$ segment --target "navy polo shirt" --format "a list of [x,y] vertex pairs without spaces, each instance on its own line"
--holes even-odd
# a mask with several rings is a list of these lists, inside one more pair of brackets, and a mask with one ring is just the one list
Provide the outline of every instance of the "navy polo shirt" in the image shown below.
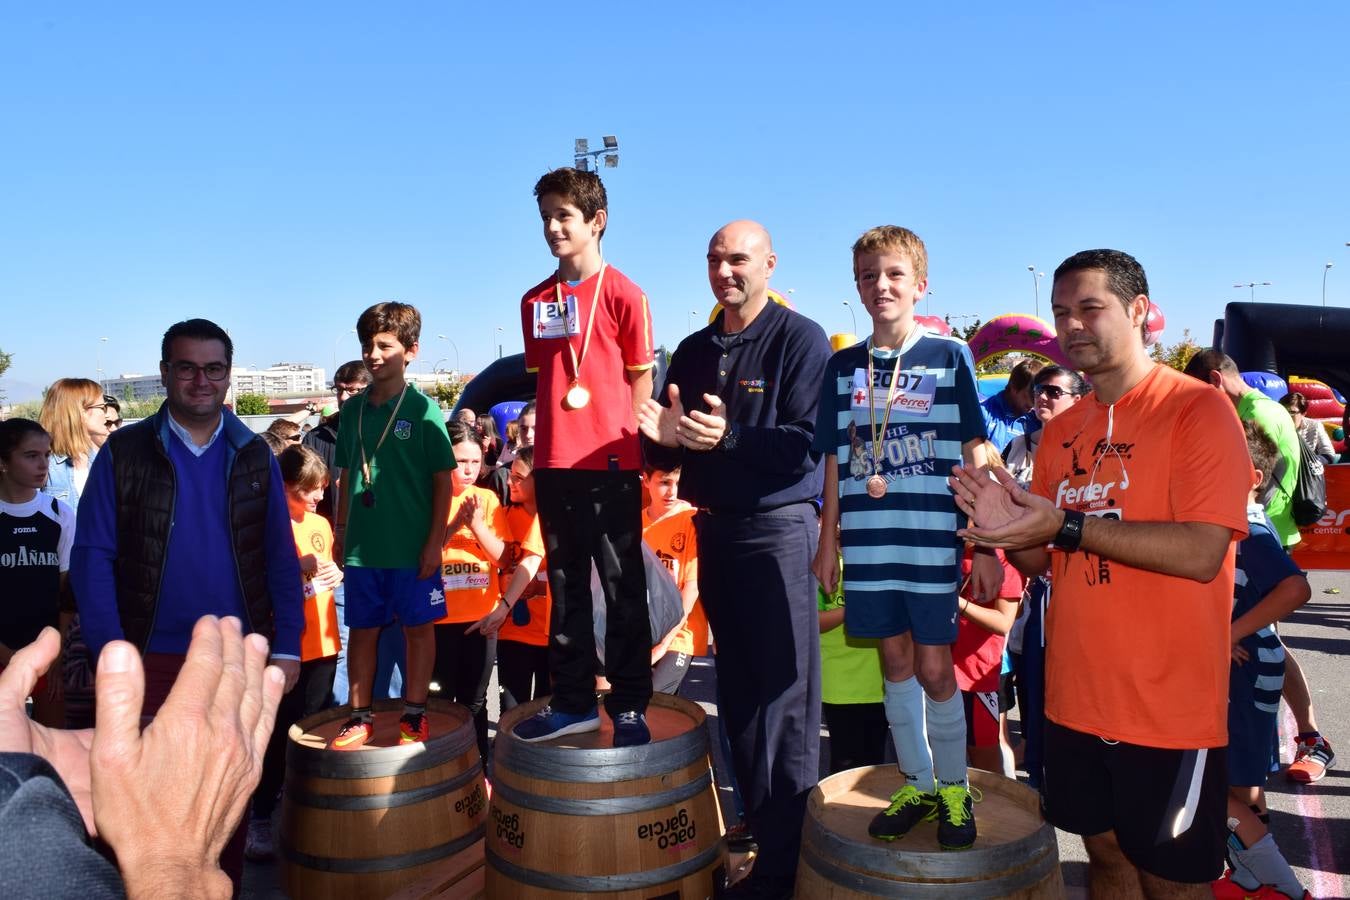
[[[649,462],[660,467],[682,466],[680,496],[694,505],[718,512],[750,513],[818,499],[824,475],[818,466],[820,454],[812,451],[817,406],[830,346],[822,329],[813,321],[772,301],[742,332],[722,335],[723,312],[708,326],[684,339],[672,356],[665,383],[678,385],[684,409],[708,411],[702,394],[714,394],[725,402],[729,427],[735,430],[736,447],[704,451],[662,448],[644,441]],[[668,406],[667,390],[663,387],[659,400]]]

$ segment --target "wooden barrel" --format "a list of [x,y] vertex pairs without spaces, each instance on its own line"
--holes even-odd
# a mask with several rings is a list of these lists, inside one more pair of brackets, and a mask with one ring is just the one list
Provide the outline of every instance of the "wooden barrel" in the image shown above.
[[607,900],[665,897],[698,900],[711,897],[725,870],[725,854],[703,710],[697,705],[675,697],[655,695],[646,714],[653,741],[645,746],[612,748],[613,726],[602,709],[600,731],[530,745],[513,737],[515,723],[538,712],[545,700],[524,704],[504,716],[494,745],[491,806],[485,834],[487,896],[517,900],[604,895]]
[[292,898],[381,898],[431,872],[438,863],[474,845],[481,838],[488,804],[472,719],[461,705],[432,698],[427,708],[431,738],[425,743],[400,745],[398,724],[403,702],[396,700],[375,703],[377,716],[373,741],[357,751],[331,751],[327,745],[350,715],[349,707],[327,710],[303,720],[290,728],[280,842],[283,888]]
[[984,795],[974,808],[978,834],[974,847],[963,851],[942,851],[936,842],[936,822],[922,822],[901,840],[885,842],[871,838],[866,830],[872,818],[889,804],[889,797],[902,786],[902,776],[893,765],[852,769],[826,778],[812,791],[809,799],[797,880],[797,896],[832,900],[868,897],[1016,898],[1023,900],[1064,897],[1054,829],[1040,816],[1038,795],[1026,785],[976,768],[969,771],[971,785]]

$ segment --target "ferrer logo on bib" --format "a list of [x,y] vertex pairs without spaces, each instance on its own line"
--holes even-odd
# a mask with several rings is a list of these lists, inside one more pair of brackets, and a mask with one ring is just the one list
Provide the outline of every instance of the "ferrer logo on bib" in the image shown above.
[[393,431],[394,436],[401,440],[408,440],[411,435],[412,423],[408,420],[400,419],[396,421]]

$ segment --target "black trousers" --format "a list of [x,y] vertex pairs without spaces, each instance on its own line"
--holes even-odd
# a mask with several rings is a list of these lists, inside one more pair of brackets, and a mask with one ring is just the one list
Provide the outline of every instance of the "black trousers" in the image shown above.
[[337,656],[302,662],[300,673],[295,687],[283,696],[278,709],[277,720],[265,754],[262,773],[252,801],[252,817],[259,819],[270,818],[275,808],[284,781],[285,771],[285,754],[290,726],[301,719],[325,709],[330,705],[337,664]]
[[624,711],[645,711],[652,692],[650,652],[653,645],[646,599],[646,580],[642,554],[640,485],[637,472],[548,469],[534,470],[537,505],[544,539],[552,602],[549,666],[553,684],[552,705],[561,712],[580,713],[594,708],[598,661],[594,643],[591,569],[594,562],[606,601],[605,671],[612,688],[604,703],[611,716]]
[[473,718],[479,750],[485,763],[489,759],[487,693],[496,652],[496,637],[485,638],[481,633],[464,634],[470,622],[435,625],[436,660],[433,669],[433,678],[440,686],[439,696],[465,706]]
[[533,645],[509,639],[499,639],[497,645],[498,680],[501,692],[501,711],[506,712],[521,704],[550,693],[548,661],[548,647]]
[[760,847],[755,876],[790,880],[796,872],[806,800],[819,778],[821,704],[819,638],[815,579],[809,568],[818,543],[819,525],[813,505],[802,503],[763,513],[744,515],[701,512],[694,518],[698,537],[700,595],[715,638],[721,717],[731,743],[733,768],[746,811],[747,822]]
[[883,703],[830,704],[823,703],[824,718],[829,734],[830,761],[829,770],[831,774],[863,766],[879,765],[885,762],[887,747],[891,739],[890,730]]

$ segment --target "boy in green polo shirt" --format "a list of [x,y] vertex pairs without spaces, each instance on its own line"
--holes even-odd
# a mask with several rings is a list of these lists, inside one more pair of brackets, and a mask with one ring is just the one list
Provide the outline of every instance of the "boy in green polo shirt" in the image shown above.
[[404,630],[407,654],[400,736],[401,743],[423,742],[429,738],[425,707],[435,655],[434,622],[444,614],[444,596],[439,575],[442,543],[449,510],[454,459],[443,416],[436,402],[405,382],[405,370],[417,355],[421,318],[415,306],[386,301],[368,308],[356,322],[363,360],[373,379],[365,392],[348,400],[340,421],[334,462],[340,482],[334,556],[345,559],[345,620],[350,632],[348,663],[352,715],[331,743],[335,750],[355,750],[373,736],[372,696],[379,629],[397,618]]

